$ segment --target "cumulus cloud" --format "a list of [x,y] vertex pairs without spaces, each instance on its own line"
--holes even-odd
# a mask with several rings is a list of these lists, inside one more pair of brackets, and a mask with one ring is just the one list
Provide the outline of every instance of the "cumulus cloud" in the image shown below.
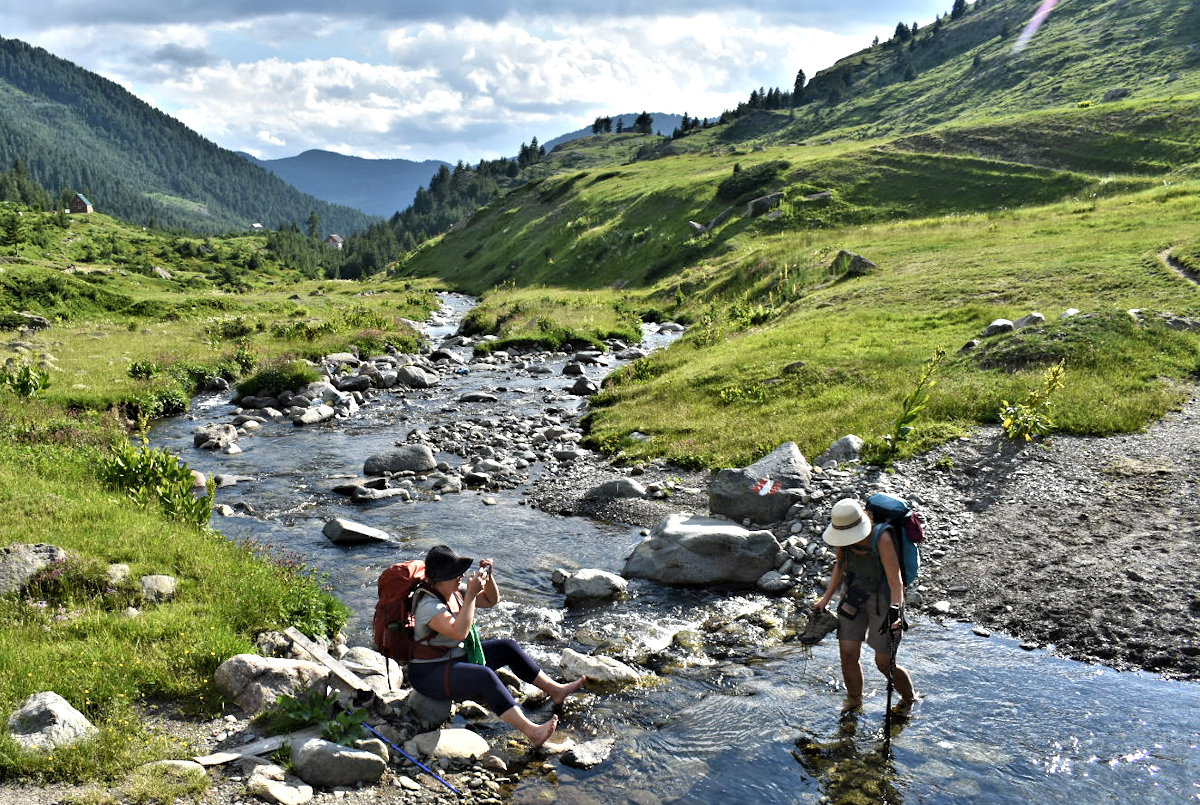
[[[252,3],[224,0],[180,4],[128,0],[117,10],[71,0],[47,0],[18,11],[16,18],[35,26],[37,15],[57,10],[62,13],[37,31],[37,44],[121,83],[220,145],[268,157],[288,156],[315,147],[363,156],[478,160],[513,153],[534,135],[543,141],[590,124],[593,117],[642,111],[714,116],[740,102],[759,86],[789,88],[798,68],[810,74],[870,42],[869,22],[847,24],[857,7],[893,18],[900,10],[861,0],[845,0],[835,7],[843,24],[838,34],[826,28],[828,0],[767,1],[741,7],[724,2],[660,0],[647,15],[644,0],[589,4],[544,0],[531,2],[450,0],[436,5],[363,1],[342,15],[329,15],[327,4],[298,0],[277,14],[268,0]],[[903,0],[909,16],[931,0]]]

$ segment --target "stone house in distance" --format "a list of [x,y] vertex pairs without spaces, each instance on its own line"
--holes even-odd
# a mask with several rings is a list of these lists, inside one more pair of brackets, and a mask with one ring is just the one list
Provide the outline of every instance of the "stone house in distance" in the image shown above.
[[85,196],[77,193],[74,198],[70,201],[69,210],[70,214],[86,214],[94,212],[94,208],[91,202]]
[[339,250],[343,248],[344,240],[340,235],[332,234],[326,238],[324,242],[328,245]]

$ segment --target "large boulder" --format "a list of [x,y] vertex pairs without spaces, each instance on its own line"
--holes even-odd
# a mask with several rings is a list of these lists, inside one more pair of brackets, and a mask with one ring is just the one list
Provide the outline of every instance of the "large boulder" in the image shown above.
[[368,457],[364,464],[363,475],[381,475],[387,472],[393,473],[406,471],[419,472],[428,472],[437,468],[437,462],[431,449],[425,445],[403,445],[394,450]]
[[775,569],[781,546],[769,530],[750,530],[726,520],[675,513],[656,525],[648,536],[637,545],[626,561],[623,573],[625,577],[645,578],[668,584],[689,585],[727,584],[752,586],[766,571]]
[[440,382],[440,376],[434,373],[415,366],[403,366],[397,372],[397,382],[402,385],[413,388],[429,388],[436,385]]
[[67,551],[57,546],[41,543],[35,544],[17,543],[0,549],[0,596],[7,595],[24,587],[37,572],[56,562],[65,561],[68,556]]
[[564,583],[564,591],[567,605],[608,600],[624,595],[628,585],[627,580],[612,573],[595,569],[582,569],[568,577]]
[[474,731],[462,728],[446,728],[416,735],[406,745],[406,750],[413,754],[418,754],[434,760],[467,761],[477,760],[490,752],[490,746],[484,738]]
[[269,658],[251,654],[241,654],[228,659],[217,668],[213,678],[214,684],[218,691],[235,702],[248,714],[256,714],[273,704],[283,693],[296,697],[327,678],[328,672],[322,665],[308,661],[278,658]]
[[709,511],[740,521],[747,519],[755,523],[768,524],[783,520],[795,500],[791,490],[803,489],[811,483],[812,468],[794,442],[787,442],[759,461],[745,468],[722,469],[709,484]]
[[322,533],[328,540],[337,545],[356,545],[373,542],[388,542],[392,540],[386,532],[379,529],[342,518],[335,518],[324,525]]
[[361,785],[373,785],[382,777],[387,768],[387,761],[374,752],[345,746],[318,738],[306,741],[292,751],[292,761],[297,776],[306,783],[315,787],[329,788],[338,787],[357,787]]
[[48,691],[32,695],[11,715],[7,723],[7,730],[14,741],[27,748],[47,751],[70,745],[97,735],[99,730],[59,694]]
[[638,671],[614,658],[601,655],[586,655],[567,648],[563,652],[560,658],[560,672],[565,679],[576,679],[581,676],[586,676],[590,682],[613,684],[629,684],[636,683],[643,677]]

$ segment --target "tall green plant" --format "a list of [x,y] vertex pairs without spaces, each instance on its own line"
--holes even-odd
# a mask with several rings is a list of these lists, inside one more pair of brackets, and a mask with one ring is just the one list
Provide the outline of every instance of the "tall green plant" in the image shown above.
[[1028,442],[1046,435],[1054,428],[1054,422],[1050,415],[1051,397],[1055,391],[1063,387],[1065,372],[1064,362],[1060,361],[1044,372],[1041,384],[1030,391],[1023,402],[1013,404],[1003,399],[999,415],[1002,427],[1009,439],[1022,439]]
[[945,349],[938,349],[925,365],[914,387],[902,402],[900,416],[892,422],[892,431],[882,437],[885,445],[884,459],[889,460],[897,454],[902,444],[912,432],[913,424],[928,402],[930,389],[938,383],[934,376],[946,354]]
[[212,513],[214,485],[210,478],[204,495],[196,495],[194,478],[187,466],[176,456],[161,448],[150,448],[144,437],[141,444],[136,446],[127,441],[114,446],[109,455],[102,460],[99,470],[101,480],[111,487],[125,491],[139,506],[158,504],[168,516],[201,528],[207,527]]

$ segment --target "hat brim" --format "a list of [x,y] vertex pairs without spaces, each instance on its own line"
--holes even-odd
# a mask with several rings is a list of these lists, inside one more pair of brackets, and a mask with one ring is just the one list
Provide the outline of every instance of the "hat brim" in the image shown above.
[[838,529],[831,523],[822,534],[823,541],[832,547],[845,547],[859,542],[864,539],[870,534],[871,526],[870,521],[864,518],[852,528]]
[[427,581],[438,582],[456,578],[466,573],[473,563],[473,558],[460,556],[455,559],[453,563],[439,572],[431,575],[427,567],[426,572]]

